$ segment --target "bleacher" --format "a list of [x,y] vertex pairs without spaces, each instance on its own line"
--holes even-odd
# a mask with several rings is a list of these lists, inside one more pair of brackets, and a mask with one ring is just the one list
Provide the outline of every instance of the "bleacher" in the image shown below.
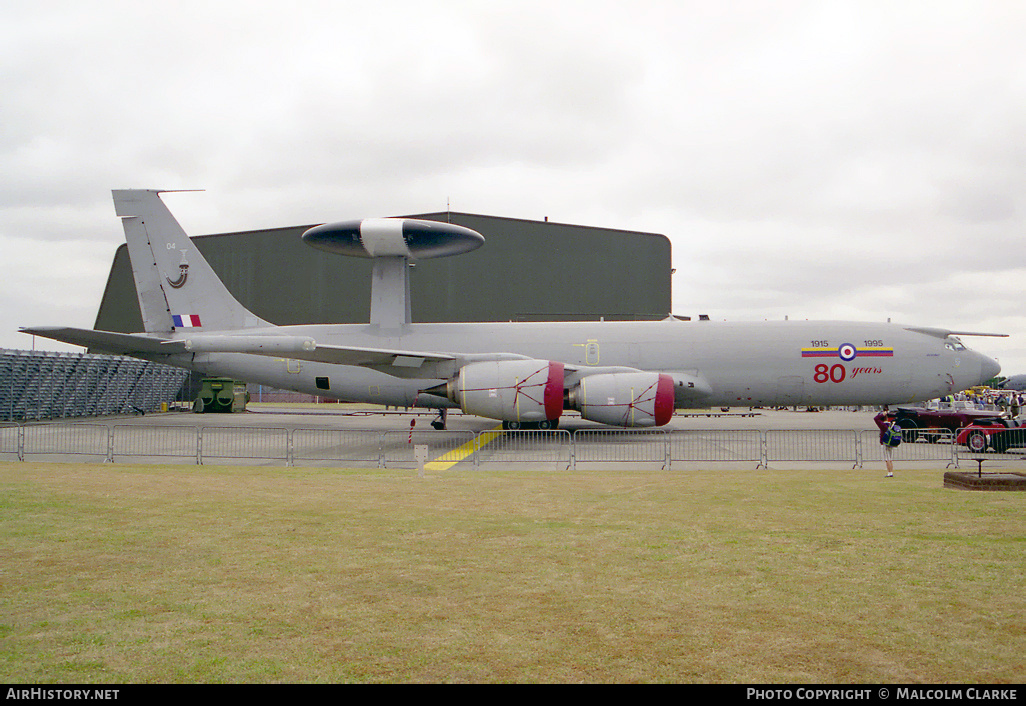
[[17,421],[124,414],[159,410],[162,403],[174,401],[188,375],[188,371],[156,363],[118,356],[0,349],[0,421]]

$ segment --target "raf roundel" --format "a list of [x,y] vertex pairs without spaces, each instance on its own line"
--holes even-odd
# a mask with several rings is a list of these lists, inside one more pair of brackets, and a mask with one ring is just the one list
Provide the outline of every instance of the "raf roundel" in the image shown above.
[[858,352],[855,346],[849,343],[845,343],[840,346],[838,350],[838,354],[841,360],[849,362],[855,359]]

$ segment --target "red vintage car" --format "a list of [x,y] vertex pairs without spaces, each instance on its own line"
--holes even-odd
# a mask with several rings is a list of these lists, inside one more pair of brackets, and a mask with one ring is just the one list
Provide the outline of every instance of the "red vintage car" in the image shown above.
[[1021,447],[1026,446],[1026,426],[1015,419],[995,418],[978,420],[966,428],[959,431],[955,443],[966,446],[972,453],[982,453],[991,448],[998,453],[1003,453],[1012,447]]
[[914,442],[921,436],[932,443],[938,441],[943,437],[949,440],[961,429],[969,426],[979,420],[994,418],[996,412],[967,408],[941,408],[899,407],[888,414],[888,421],[896,421],[902,431],[903,441]]

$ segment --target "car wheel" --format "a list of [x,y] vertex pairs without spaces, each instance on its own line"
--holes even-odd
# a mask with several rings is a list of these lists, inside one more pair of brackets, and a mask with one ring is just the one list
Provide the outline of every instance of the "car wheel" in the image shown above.
[[896,421],[902,432],[902,440],[906,442],[913,442],[917,441],[919,435],[917,422],[909,418],[904,418],[902,419],[897,419]]
[[974,453],[981,453],[985,451],[988,445],[988,439],[986,434],[982,431],[978,430],[974,430],[969,433],[966,439],[966,445],[969,450]]

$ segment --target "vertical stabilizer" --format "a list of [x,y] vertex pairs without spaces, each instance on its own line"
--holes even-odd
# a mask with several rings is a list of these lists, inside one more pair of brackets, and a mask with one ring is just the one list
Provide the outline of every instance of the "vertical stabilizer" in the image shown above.
[[243,329],[270,325],[246,309],[231,295],[162,201],[157,190],[113,190],[113,197],[117,215],[122,218],[145,330],[149,333],[169,333],[186,328],[200,328],[207,331]]

